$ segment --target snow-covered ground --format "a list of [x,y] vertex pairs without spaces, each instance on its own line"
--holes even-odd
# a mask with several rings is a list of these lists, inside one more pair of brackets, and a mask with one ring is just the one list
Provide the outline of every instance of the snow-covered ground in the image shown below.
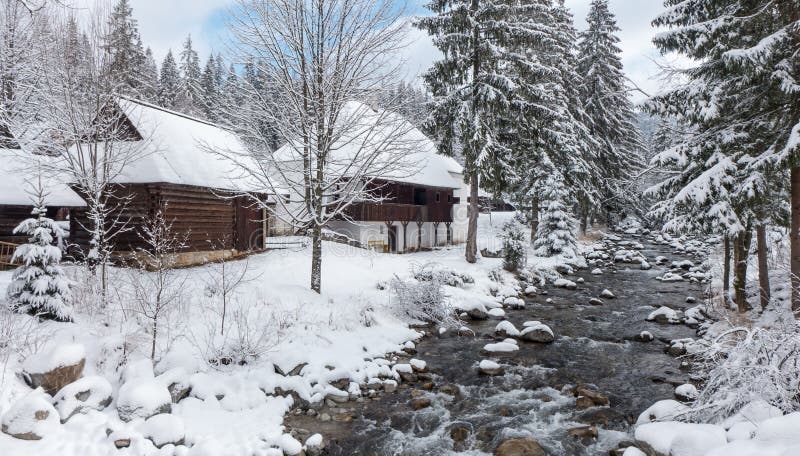
[[[179,296],[160,317],[154,367],[149,361],[152,323],[135,303],[129,270],[112,269],[109,308],[99,310],[88,292],[83,269],[69,269],[77,283],[75,323],[41,323],[3,311],[0,326],[0,343],[8,343],[0,359],[0,416],[18,425],[26,416],[54,401],[40,390],[32,391],[20,377],[25,362],[56,368],[70,363],[57,348],[66,346],[85,351],[84,383],[91,394],[86,402],[97,406],[71,416],[26,424],[41,430],[42,440],[21,440],[0,432],[0,454],[32,454],[97,455],[115,452],[115,442],[129,445],[118,454],[190,454],[194,455],[297,454],[303,444],[283,433],[282,418],[296,400],[314,402],[358,395],[365,384],[392,381],[399,375],[385,356],[411,346],[423,334],[408,327],[411,322],[398,308],[388,285],[395,276],[407,279],[413,269],[429,263],[473,280],[444,287],[450,304],[463,310],[498,308],[507,297],[518,294],[510,274],[502,271],[500,258],[483,258],[471,265],[463,261],[463,246],[405,255],[381,254],[340,244],[324,244],[322,296],[309,291],[310,253],[307,248],[273,251],[227,264],[227,275],[239,275],[246,266],[245,281],[227,297],[225,338],[220,333],[222,300],[219,287],[219,264],[177,271],[171,279],[178,284]],[[480,247],[499,250],[498,228],[514,214],[498,213],[480,219]],[[170,418],[150,417],[172,391],[190,388],[189,397],[171,406]],[[0,290],[5,290],[12,273],[0,271]],[[53,414],[72,410],[74,405],[57,402]],[[106,409],[101,405],[110,387],[112,401]],[[123,410],[132,414],[122,421]]]

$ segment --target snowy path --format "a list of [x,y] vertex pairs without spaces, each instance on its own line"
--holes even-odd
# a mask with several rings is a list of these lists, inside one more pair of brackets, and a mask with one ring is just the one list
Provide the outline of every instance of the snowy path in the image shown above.
[[[506,354],[488,353],[482,350],[486,344],[503,339],[493,335],[498,320],[472,321],[468,326],[476,332],[476,337],[449,336],[426,339],[417,346],[417,357],[426,361],[434,377],[429,384],[424,377],[415,383],[403,383],[398,392],[356,407],[353,423],[337,421],[324,422],[308,417],[293,417],[286,419],[289,426],[322,433],[339,441],[327,449],[329,454],[398,455],[446,454],[455,450],[467,451],[458,454],[488,454],[503,440],[513,437],[534,437],[552,454],[605,454],[622,440],[631,439],[627,432],[639,413],[657,400],[673,397],[674,386],[687,380],[687,374],[678,368],[679,361],[664,353],[668,340],[692,336],[695,332],[683,325],[665,325],[644,321],[649,313],[664,304],[679,309],[686,309],[685,299],[689,296],[700,297],[703,286],[686,282],[663,282],[654,279],[665,272],[658,267],[645,271],[635,266],[618,264],[601,275],[592,275],[588,269],[568,277],[572,280],[585,280],[575,291],[546,287],[546,293],[529,298],[525,309],[507,311],[508,320],[520,329],[525,321],[538,320],[554,328],[556,339],[551,345],[519,342],[520,350]],[[589,384],[610,398],[610,407],[576,408],[576,398],[567,390],[574,384]],[[477,366],[482,359],[494,359],[505,367],[505,376],[491,377],[478,375]],[[672,260],[683,260],[665,246],[646,243],[642,252],[650,262],[660,254]],[[599,439],[572,437],[568,430],[595,424],[600,428]],[[604,300],[604,305],[590,305],[589,300],[600,296],[603,289],[610,289],[617,298]],[[657,339],[649,344],[633,340],[643,331],[650,331]],[[414,412],[413,398],[430,398],[431,405]],[[451,396],[453,384],[460,392]]]

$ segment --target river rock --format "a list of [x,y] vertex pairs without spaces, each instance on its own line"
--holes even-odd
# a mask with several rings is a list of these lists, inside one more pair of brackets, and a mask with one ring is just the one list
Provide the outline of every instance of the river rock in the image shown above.
[[589,303],[590,305],[599,306],[603,305],[604,303],[601,299],[595,298],[594,297],[589,299]]
[[471,309],[466,312],[469,318],[476,320],[485,320],[489,318],[488,312],[479,307],[476,307]]
[[155,415],[165,413],[170,413],[171,410],[172,398],[166,386],[165,386],[155,378],[136,378],[127,382],[120,388],[117,399],[117,411],[121,420],[127,422],[135,418],[141,418],[146,419]]
[[579,426],[581,427],[572,428],[568,430],[568,434],[573,437],[581,439],[589,438],[592,439],[596,439],[598,436],[598,429],[594,426]]
[[112,402],[112,386],[104,377],[98,376],[88,376],[80,379],[62,388],[54,397],[54,405],[59,414],[62,424],[77,413],[84,413],[90,410],[103,410]]
[[409,403],[412,409],[416,410],[420,410],[431,406],[431,399],[423,397],[412,399]]
[[85,364],[85,348],[79,344],[60,344],[27,358],[23,365],[22,377],[29,386],[34,389],[42,387],[47,394],[54,395],[65,386],[79,379],[83,372]]
[[155,415],[147,419],[139,429],[146,438],[150,439],[158,449],[168,444],[175,445],[182,445],[184,442],[185,430],[183,421],[179,416],[166,413]]
[[305,442],[306,454],[308,456],[317,456],[322,454],[324,447],[324,440],[322,434],[314,434],[309,437]]
[[460,388],[456,385],[452,384],[444,384],[446,385],[442,385],[439,389],[439,392],[453,396],[457,396],[460,392]]
[[601,292],[600,297],[602,298],[609,299],[613,299],[617,297],[610,291],[611,290],[605,289]]
[[562,278],[561,278],[554,280],[553,285],[558,288],[564,288],[569,290],[573,290],[577,289],[577,285],[575,282]]
[[506,320],[499,323],[495,328],[495,334],[500,337],[506,338],[507,337],[518,337],[520,334],[520,332],[510,321]]
[[482,360],[479,364],[479,373],[484,375],[493,376],[497,376],[504,375],[504,370],[502,366],[495,362],[490,360]]
[[547,456],[547,453],[541,445],[533,438],[516,438],[503,441],[494,451],[493,456]]
[[576,407],[580,409],[583,409],[590,408],[596,405],[594,403],[590,398],[583,396],[578,396],[576,399]]
[[638,341],[643,342],[651,342],[655,339],[653,335],[653,334],[648,331],[643,331],[639,334],[634,338]]
[[58,413],[40,389],[24,397],[7,410],[3,416],[0,425],[0,431],[15,438],[25,440],[40,440],[47,434],[53,432],[59,425]]
[[471,432],[469,428],[462,424],[457,424],[452,426],[450,430],[450,437],[454,442],[459,443],[463,442],[467,440]]
[[688,383],[676,387],[674,394],[675,394],[676,399],[682,402],[691,402],[697,399],[699,393],[695,385]]
[[603,406],[608,406],[610,402],[608,396],[585,385],[579,385],[575,387],[573,394],[579,397],[585,397],[589,399],[594,405]]
[[524,328],[520,333],[520,339],[530,342],[545,343],[550,343],[554,341],[554,333],[550,327],[537,321],[524,322]]

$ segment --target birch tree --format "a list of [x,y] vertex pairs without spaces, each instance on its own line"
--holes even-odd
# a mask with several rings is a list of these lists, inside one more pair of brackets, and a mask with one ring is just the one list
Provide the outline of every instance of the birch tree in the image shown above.
[[[399,24],[404,9],[392,0],[240,0],[232,12],[231,29],[233,35],[232,52],[234,61],[250,65],[272,89],[273,99],[255,87],[248,77],[239,78],[246,107],[231,110],[226,116],[248,146],[250,156],[230,157],[239,162],[244,173],[259,187],[277,197],[277,214],[300,230],[308,230],[312,239],[310,288],[321,293],[322,281],[322,230],[330,220],[347,217],[347,210],[354,202],[375,201],[380,199],[373,190],[381,177],[416,171],[401,164],[410,149],[407,139],[411,124],[402,121],[388,109],[375,110],[358,101],[377,100],[383,91],[396,84],[397,69],[392,56],[402,44],[406,28]],[[274,139],[262,125],[271,125],[284,147],[273,153],[270,146]]]

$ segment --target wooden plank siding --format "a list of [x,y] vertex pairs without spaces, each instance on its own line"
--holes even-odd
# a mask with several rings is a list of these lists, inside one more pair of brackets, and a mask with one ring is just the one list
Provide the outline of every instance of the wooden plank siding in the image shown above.
[[[22,244],[28,242],[28,236],[13,235],[13,230],[22,222],[32,216],[33,206],[5,205],[0,205],[0,242],[6,242],[18,244]],[[47,216],[55,220],[63,220],[68,211],[55,207],[47,207]]]
[[[126,252],[146,247],[141,238],[143,224],[160,208],[164,208],[165,219],[172,224],[172,230],[179,237],[186,236],[187,242],[182,252],[225,250],[235,249],[245,251],[262,247],[258,245],[251,245],[253,239],[261,239],[258,235],[263,226],[261,212],[256,203],[241,197],[235,197],[228,192],[214,190],[209,188],[165,183],[119,184],[114,191],[115,196],[127,198],[128,202],[122,209],[121,220],[127,221],[129,230],[118,235],[113,242],[115,251]],[[72,241],[85,249],[89,243],[89,233],[82,227],[89,226],[85,211],[76,211],[72,225]]]
[[372,193],[384,200],[378,203],[373,202],[355,203],[346,210],[346,216],[355,221],[373,222],[380,221],[413,222],[432,222],[443,223],[452,222],[452,209],[454,204],[453,189],[432,187],[391,182],[378,182],[373,185]]

